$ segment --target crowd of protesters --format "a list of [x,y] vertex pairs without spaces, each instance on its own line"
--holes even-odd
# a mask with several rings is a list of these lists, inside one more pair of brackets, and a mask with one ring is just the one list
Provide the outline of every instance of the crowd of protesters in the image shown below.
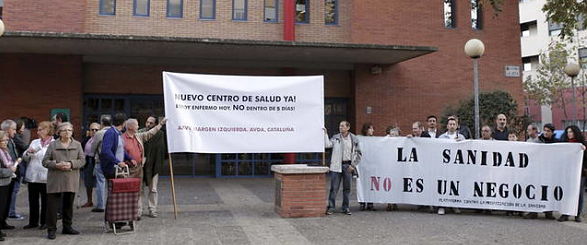
[[[144,128],[139,129],[139,123],[136,119],[128,118],[122,113],[118,113],[113,116],[105,115],[97,122],[91,122],[80,143],[73,136],[77,133],[65,114],[59,113],[49,121],[43,121],[37,124],[32,120],[24,118],[15,121],[8,119],[0,122],[0,241],[4,241],[7,235],[2,231],[16,229],[7,223],[7,219],[24,220],[24,216],[16,212],[16,201],[21,184],[26,184],[28,189],[29,216],[28,223],[22,229],[32,229],[47,230],[48,239],[55,239],[57,231],[57,220],[62,219],[62,234],[75,235],[80,234],[73,226],[73,212],[74,200],[79,189],[81,179],[86,190],[86,202],[81,208],[92,208],[92,212],[106,212],[107,188],[107,180],[115,177],[115,168],[129,166],[131,177],[140,178],[146,187],[146,192],[140,194],[138,216],[158,217],[157,208],[157,182],[166,156],[165,133],[162,129],[167,119],[160,120],[153,116],[147,118]],[[343,188],[342,212],[350,216],[350,197],[352,178],[361,175],[357,168],[361,160],[360,139],[350,132],[351,125],[347,120],[339,123],[339,132],[329,139],[325,129],[325,146],[332,149],[332,158],[330,162],[330,190],[326,215],[334,214],[336,197],[341,184]],[[458,141],[472,138],[471,130],[464,125],[459,124],[458,116],[449,116],[444,130],[439,127],[437,116],[429,116],[426,120],[426,127],[419,120],[412,124],[411,132],[404,136],[448,139]],[[555,127],[551,124],[544,124],[541,134],[536,124],[527,125],[526,142],[539,143],[568,142],[582,144],[584,150],[586,142],[581,130],[576,126],[566,127],[559,141],[554,135]],[[518,141],[517,134],[507,128],[507,118],[503,113],[496,116],[495,126],[483,125],[481,129],[481,140],[501,140]],[[363,136],[375,136],[375,129],[371,123],[365,123],[360,131]],[[400,127],[389,126],[385,132],[388,137],[401,137]],[[457,208],[451,207],[427,207],[432,211],[442,215],[450,208],[456,213],[462,212]],[[587,176],[587,161],[584,159],[581,177],[581,191],[585,188]],[[580,192],[579,209],[574,221],[580,222],[583,203],[583,191]],[[376,211],[376,206],[372,203],[360,203],[360,210]],[[528,213],[523,216],[529,219],[539,218],[538,213]],[[143,194],[147,200],[147,212],[143,212],[142,198]],[[397,209],[397,204],[387,204],[387,212]],[[545,212],[544,217],[548,219],[555,219],[553,212]],[[560,222],[569,220],[569,216],[563,215],[558,218]],[[29,130],[36,128],[36,139],[31,141],[33,135]],[[132,224],[116,223],[117,228]],[[490,210],[479,210],[490,214]],[[510,216],[516,212],[505,212]]]
[[[65,113],[58,113],[49,121],[43,121],[37,124],[34,120],[26,118],[15,120],[6,119],[0,123],[0,242],[7,238],[6,230],[12,230],[16,228],[8,223],[7,219],[24,220],[24,216],[16,212],[16,201],[21,185],[27,185],[29,210],[28,224],[21,228],[46,230],[48,239],[55,239],[57,232],[57,220],[62,219],[62,234],[73,235],[81,234],[74,228],[73,219],[74,201],[82,180],[86,191],[86,202],[81,208],[92,208],[91,212],[106,212],[107,179],[114,178],[114,166],[130,166],[131,177],[140,178],[148,190],[145,195],[148,201],[148,213],[142,213],[142,198],[139,198],[139,220],[142,215],[154,218],[158,217],[157,210],[157,187],[158,177],[166,156],[165,133],[162,129],[167,119],[159,121],[157,117],[151,116],[147,119],[145,128],[139,130],[139,122],[135,119],[128,119],[125,114],[103,115],[99,122],[91,122],[84,134],[75,132]],[[74,138],[75,133],[83,136],[81,143]],[[31,129],[36,129],[36,134],[31,133]],[[30,141],[34,134],[37,138]],[[130,224],[115,224],[122,226]]]
[[[347,121],[341,121],[339,127],[339,133],[329,138],[325,132],[325,146],[332,149],[332,158],[330,162],[330,189],[326,214],[331,216],[335,211],[335,202],[341,181],[343,184],[343,196],[342,213],[350,215],[349,198],[351,187],[351,176],[357,172],[360,177],[357,167],[361,160],[360,139],[350,132],[351,124]],[[411,133],[404,135],[408,137],[418,137],[447,139],[459,141],[473,138],[470,128],[459,123],[459,119],[456,115],[448,116],[445,130],[438,128],[438,118],[432,114],[426,118],[426,127],[419,121],[413,122]],[[549,123],[543,126],[541,134],[535,124],[528,125],[526,132],[526,142],[547,144],[559,142],[568,142],[581,144],[584,151],[586,144],[582,131],[575,125],[566,127],[559,140],[554,136],[555,127]],[[487,124],[481,127],[480,140],[513,141],[518,141],[518,134],[507,127],[507,116],[499,113],[496,117],[494,128]],[[580,187],[579,208],[575,218],[575,222],[582,222],[583,195],[587,178],[587,155],[584,154],[582,166]],[[429,207],[430,212],[436,212],[440,215],[446,214],[446,208],[451,208],[455,214],[461,213],[460,209],[452,207]],[[371,123],[365,123],[360,133],[364,136],[373,136],[375,129]],[[398,126],[388,126],[385,133],[389,137],[399,137],[401,132]],[[538,213],[528,213],[524,214],[506,210],[505,215],[520,215],[527,219],[535,219],[539,217]],[[359,203],[361,211],[368,210],[376,210],[374,203]],[[545,212],[544,217],[548,219],[556,219],[552,212]],[[568,215],[562,215],[557,219],[562,222],[570,220]],[[395,204],[387,204],[387,212],[398,208]],[[479,212],[492,214],[492,210],[474,210]],[[418,209],[426,209],[426,207],[418,207]]]

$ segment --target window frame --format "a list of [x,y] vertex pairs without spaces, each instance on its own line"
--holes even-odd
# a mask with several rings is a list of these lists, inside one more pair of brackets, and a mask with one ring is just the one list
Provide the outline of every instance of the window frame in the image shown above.
[[456,29],[457,27],[457,14],[456,16],[457,10],[457,5],[456,0],[449,0],[447,1],[450,1],[451,9],[450,8],[451,16],[451,24],[449,27],[447,24],[446,13],[444,8],[447,0],[446,0],[442,0],[442,14],[443,12],[442,19],[444,28],[449,29]]
[[[577,49],[578,62],[582,69],[586,69],[587,67],[587,47],[581,47]],[[582,54],[583,53],[586,55],[582,56]],[[583,61],[583,57],[584,59],[586,61]]]
[[150,1],[152,0],[146,0],[147,2],[147,8],[146,13],[145,15],[139,14],[137,14],[137,2],[141,0],[133,0],[133,16],[144,17],[149,17],[150,15]]
[[332,23],[327,23],[326,20],[326,10],[325,13],[325,25],[338,25],[339,23],[338,12],[339,14],[339,0],[328,0],[324,0],[325,6],[327,2],[328,1],[334,1],[334,22]]
[[305,17],[303,21],[298,21],[297,18],[297,0],[296,0],[295,5],[296,3],[294,10],[294,15],[296,18],[295,23],[298,24],[309,24],[310,22],[310,4],[311,0],[305,0]]
[[275,15],[275,20],[267,20],[266,13],[266,2],[269,0],[264,0],[263,9],[263,21],[267,23],[278,23],[279,21],[279,0],[272,0],[275,1],[275,11],[274,9]]
[[[479,2],[482,0],[470,0],[471,8],[471,12],[470,10],[471,16],[471,28],[474,30],[483,30],[483,10],[482,6],[484,6]],[[473,24],[474,24],[472,15],[474,6],[474,1],[476,4],[476,17],[475,22],[476,20],[476,25],[474,28]]]
[[[116,14],[116,0],[100,0],[99,3],[99,15],[106,16],[115,16]],[[113,9],[112,13],[105,12],[105,10],[103,8],[103,3],[106,1],[112,1],[113,3]]]
[[[231,17],[232,21],[247,21],[248,19],[248,0],[232,0],[232,15]],[[244,1],[244,15],[243,19],[236,19],[235,16],[235,1]]]
[[[558,35],[562,29],[562,25],[558,23],[554,22],[548,21],[548,30],[549,36],[551,36]],[[556,32],[556,34],[552,34],[555,32]]]
[[170,8],[169,8],[171,0],[167,0],[166,9],[166,17],[169,18],[179,19],[183,18],[183,8],[184,0],[179,0],[180,2],[179,8],[180,8],[179,16],[170,16]]
[[204,1],[202,0],[200,0],[199,19],[202,20],[215,20],[216,18],[216,0],[210,0],[208,1],[212,1],[212,17],[203,17],[203,5]]

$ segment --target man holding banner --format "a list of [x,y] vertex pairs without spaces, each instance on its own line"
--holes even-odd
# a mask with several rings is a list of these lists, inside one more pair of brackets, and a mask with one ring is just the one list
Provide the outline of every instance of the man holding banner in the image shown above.
[[335,207],[335,201],[340,185],[341,179],[343,183],[343,197],[342,210],[346,215],[351,215],[349,204],[349,199],[351,188],[352,172],[356,171],[356,167],[359,163],[361,158],[361,153],[358,139],[354,134],[350,133],[350,123],[347,121],[341,121],[339,125],[339,134],[334,135],[331,139],[329,139],[325,129],[325,148],[333,148],[330,165],[330,178],[331,184],[326,215],[333,214]]

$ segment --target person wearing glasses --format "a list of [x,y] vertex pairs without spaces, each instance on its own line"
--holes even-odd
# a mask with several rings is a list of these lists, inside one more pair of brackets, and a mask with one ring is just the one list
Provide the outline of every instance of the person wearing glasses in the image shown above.
[[87,201],[86,203],[82,205],[82,208],[93,207],[93,190],[96,183],[96,177],[94,176],[95,158],[95,153],[92,149],[92,145],[95,138],[96,132],[100,130],[100,124],[94,122],[89,125],[89,129],[84,140],[82,142],[82,146],[84,150],[85,157],[86,163],[82,170],[82,176],[84,181],[84,185],[86,189]]
[[48,203],[47,208],[47,218],[48,238],[52,240],[56,238],[57,222],[57,214],[60,201],[62,201],[62,212],[63,234],[76,235],[80,233],[72,227],[74,198],[79,186],[79,169],[83,167],[85,163],[85,158],[82,146],[79,142],[72,138],[73,130],[72,123],[66,122],[60,124],[57,129],[59,135],[59,139],[50,143],[46,153],[43,159],[43,166],[48,169],[47,182]]
[[9,140],[8,133],[4,131],[0,131],[0,223],[5,224],[0,227],[0,241],[5,241],[6,234],[1,231],[2,229],[6,229],[6,220],[8,212],[7,211],[9,206],[11,193],[9,185],[10,186],[12,179],[16,177],[15,173],[17,169],[17,166],[9,153],[8,144]]
[[[23,227],[25,229],[30,229],[41,226],[39,229],[46,229],[47,193],[47,168],[43,167],[42,162],[44,156],[48,148],[50,143],[54,141],[53,136],[54,127],[50,121],[44,121],[39,124],[37,131],[38,139],[33,140],[23,156],[24,160],[28,162],[28,166],[26,170],[25,180],[28,184],[29,216],[29,224]],[[39,217],[39,197],[41,204]]]
[[481,129],[481,140],[493,140],[492,136],[493,132],[492,128],[488,125],[483,125]]

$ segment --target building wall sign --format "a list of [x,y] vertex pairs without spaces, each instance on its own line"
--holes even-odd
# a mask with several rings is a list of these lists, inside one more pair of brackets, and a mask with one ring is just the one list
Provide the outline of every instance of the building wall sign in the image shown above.
[[520,72],[520,66],[505,66],[505,76],[508,77],[520,77],[521,73]]

